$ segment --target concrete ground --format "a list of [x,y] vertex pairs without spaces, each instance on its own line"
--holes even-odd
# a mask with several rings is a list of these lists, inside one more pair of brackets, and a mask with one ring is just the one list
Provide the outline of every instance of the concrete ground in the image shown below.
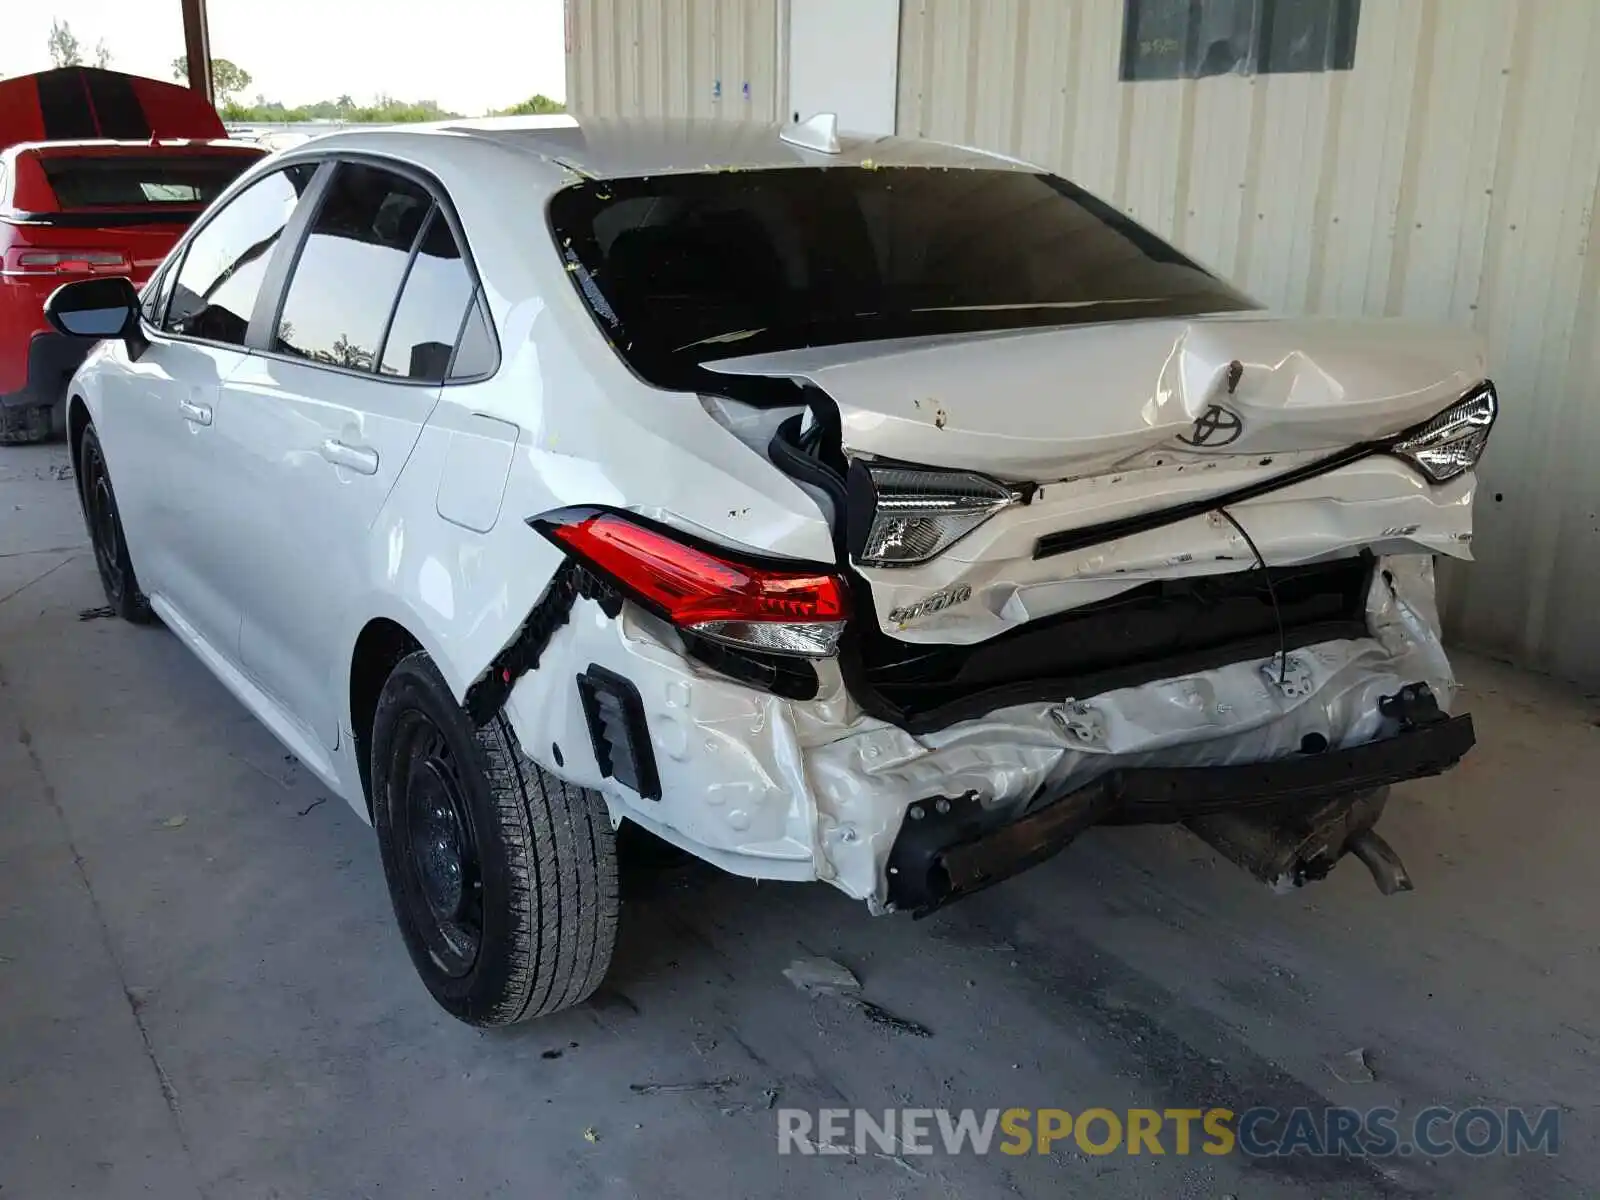
[[[1600,1043],[1600,731],[1596,704],[1546,681],[1464,655],[1459,664],[1482,743],[1455,774],[1398,789],[1383,828],[1419,882],[1415,893],[1385,900],[1354,862],[1306,892],[1275,898],[1184,833],[1153,828],[1096,831],[1038,870],[926,920],[875,918],[824,886],[758,885],[693,866],[636,868],[629,881],[622,942],[606,991],[583,1008],[510,1032],[478,1033],[441,1015],[414,976],[392,922],[370,828],[313,782],[168,633],[81,615],[102,601],[59,446],[0,453],[0,1200],[152,1196],[181,1198],[895,1196],[1331,1197],[1380,1195],[1565,1196],[1600,1192],[1595,1124]],[[781,1107],[1203,1107],[1559,1105],[1559,1155],[1286,1160],[1081,1153],[1069,1140],[1044,1156],[779,1157],[772,1102]],[[827,954],[854,968],[871,999],[932,1031],[922,1039],[871,1024],[856,1007],[798,993],[780,973],[794,957]],[[1361,1047],[1375,1078],[1356,1083],[1340,1056]],[[715,1089],[639,1091],[638,1086],[710,1081]]]

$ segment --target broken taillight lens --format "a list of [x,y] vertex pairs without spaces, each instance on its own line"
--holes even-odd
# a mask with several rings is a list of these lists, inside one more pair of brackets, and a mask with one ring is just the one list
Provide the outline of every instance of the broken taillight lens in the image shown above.
[[848,615],[847,585],[835,574],[741,561],[702,549],[666,531],[616,513],[583,510],[535,518],[534,526],[621,592],[679,628],[721,642],[759,651],[808,657],[825,657],[834,654]]
[[1459,401],[1389,447],[1389,452],[1411,463],[1433,484],[1444,483],[1474,467],[1483,453],[1498,412],[1497,394],[1492,384],[1486,381],[1475,388]]

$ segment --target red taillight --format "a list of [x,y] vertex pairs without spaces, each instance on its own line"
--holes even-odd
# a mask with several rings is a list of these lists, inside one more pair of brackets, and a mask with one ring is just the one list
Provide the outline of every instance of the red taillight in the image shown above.
[[690,546],[667,534],[610,513],[598,513],[571,522],[546,525],[546,532],[584,563],[677,626],[720,640],[767,651],[816,657],[832,655],[848,614],[846,586],[839,577],[827,573],[773,569],[733,561]]
[[8,255],[5,261],[6,274],[21,275],[111,274],[131,272],[132,265],[127,256],[120,251],[71,249],[67,250],[20,250]]

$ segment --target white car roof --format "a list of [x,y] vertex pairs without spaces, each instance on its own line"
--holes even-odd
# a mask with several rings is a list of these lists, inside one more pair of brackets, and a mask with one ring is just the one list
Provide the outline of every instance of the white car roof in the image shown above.
[[318,141],[325,146],[336,138],[340,148],[382,150],[398,136],[430,136],[467,138],[540,158],[593,178],[620,178],[672,173],[827,166],[900,166],[1039,170],[1026,163],[977,150],[922,139],[841,134],[839,153],[821,153],[780,140],[779,125],[707,119],[585,118],[546,116],[470,119],[342,133]]

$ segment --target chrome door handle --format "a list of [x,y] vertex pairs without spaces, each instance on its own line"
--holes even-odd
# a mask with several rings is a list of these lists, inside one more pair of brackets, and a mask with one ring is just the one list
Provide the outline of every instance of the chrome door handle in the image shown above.
[[351,470],[364,475],[373,475],[378,471],[379,456],[376,451],[366,447],[351,446],[339,440],[330,438],[323,441],[320,448],[320,454],[328,462]]
[[208,426],[212,424],[213,414],[212,406],[204,403],[198,403],[184,400],[179,403],[180,412],[185,420],[203,426]]

